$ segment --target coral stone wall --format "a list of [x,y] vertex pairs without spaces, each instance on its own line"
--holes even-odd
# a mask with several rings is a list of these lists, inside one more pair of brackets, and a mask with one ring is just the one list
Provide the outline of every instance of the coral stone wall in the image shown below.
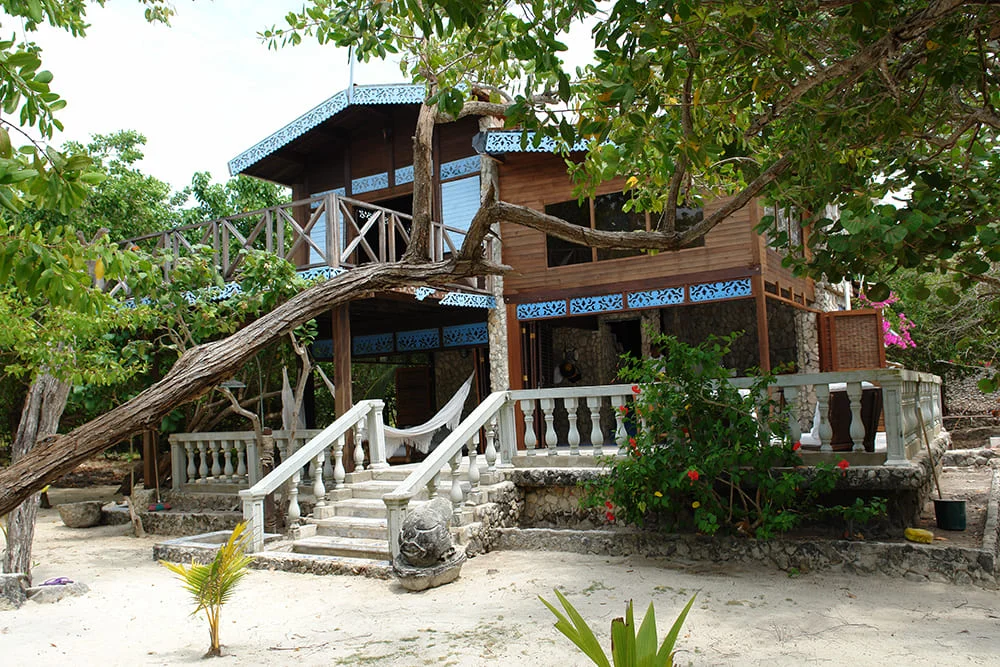
[[739,375],[744,375],[749,368],[759,366],[759,354],[755,305],[753,299],[741,299],[724,302],[687,305],[662,309],[662,317],[661,321],[663,333],[677,337],[681,341],[692,345],[702,342],[709,334],[722,335],[740,331],[745,332],[733,343],[731,352],[723,359],[726,366],[735,369]]
[[[471,349],[435,352],[433,356],[434,362],[434,374],[436,398],[436,409],[440,410],[451,398],[473,371],[474,367],[474,361]],[[466,401],[462,414],[464,419],[477,405],[475,387],[474,385]]]
[[992,369],[982,369],[967,376],[952,372],[944,374],[944,401],[946,413],[951,414],[974,415],[984,415],[1000,409],[1000,392],[985,394],[977,388],[978,380],[992,376]]

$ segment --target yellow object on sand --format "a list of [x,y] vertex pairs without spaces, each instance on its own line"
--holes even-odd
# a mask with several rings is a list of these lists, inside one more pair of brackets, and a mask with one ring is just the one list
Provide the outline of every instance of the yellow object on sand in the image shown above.
[[933,542],[934,536],[932,532],[928,530],[916,528],[907,528],[904,532],[904,537],[909,541],[929,544]]

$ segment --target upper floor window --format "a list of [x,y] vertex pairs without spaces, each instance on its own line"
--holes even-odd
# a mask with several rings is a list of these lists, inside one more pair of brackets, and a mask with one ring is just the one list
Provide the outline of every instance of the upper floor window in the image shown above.
[[783,255],[794,254],[801,257],[803,241],[802,218],[801,212],[794,206],[779,206],[764,206],[764,217],[771,216],[774,220],[765,233],[765,239],[769,246]]
[[[611,193],[584,200],[582,204],[574,200],[545,205],[545,213],[575,224],[597,230],[622,232],[651,229],[651,219],[648,213],[623,210],[629,196],[622,193]],[[595,249],[551,236],[546,236],[547,266],[554,267],[642,255],[640,250]],[[685,230],[703,219],[703,208],[677,207],[676,230]],[[692,245],[703,245],[702,239]]]

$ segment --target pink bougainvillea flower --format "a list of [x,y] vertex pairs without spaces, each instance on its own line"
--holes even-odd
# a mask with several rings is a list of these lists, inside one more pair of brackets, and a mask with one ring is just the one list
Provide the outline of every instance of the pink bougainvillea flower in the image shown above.
[[697,470],[693,469],[689,469],[686,474],[690,481],[697,481],[700,476]]
[[846,472],[850,464],[849,463],[846,459],[842,459],[837,465],[837,467]]
[[635,394],[640,394],[641,390],[639,386],[640,385],[634,385],[631,387],[631,391]]
[[797,451],[801,449],[801,441],[797,441],[793,443],[792,448],[793,451]]

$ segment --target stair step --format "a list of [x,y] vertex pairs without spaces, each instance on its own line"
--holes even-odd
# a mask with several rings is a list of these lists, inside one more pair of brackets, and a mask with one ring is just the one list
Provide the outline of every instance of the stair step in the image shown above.
[[375,539],[385,540],[387,535],[387,521],[383,518],[373,518],[342,516],[337,516],[324,519],[307,519],[308,522],[317,526],[317,535],[326,536]]
[[317,536],[305,538],[294,541],[292,547],[293,552],[320,555],[367,559],[379,561],[389,560],[389,547],[387,540],[343,537]]
[[351,499],[338,502],[332,506],[336,516],[341,517],[355,517],[379,519],[384,519],[386,516],[386,508],[384,502],[380,499]]

